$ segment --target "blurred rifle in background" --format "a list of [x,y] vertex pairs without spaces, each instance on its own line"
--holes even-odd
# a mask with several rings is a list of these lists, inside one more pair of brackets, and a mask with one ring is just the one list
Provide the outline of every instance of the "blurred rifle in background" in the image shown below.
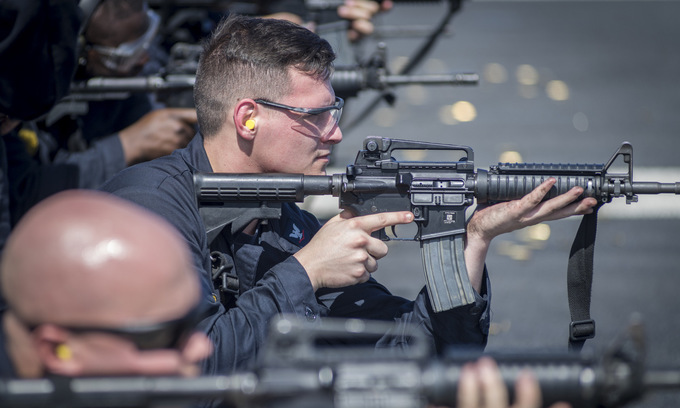
[[[72,84],[70,94],[58,103],[45,117],[45,124],[49,126],[67,116],[83,115],[88,112],[88,102],[115,99],[125,99],[135,92],[153,93],[157,102],[168,107],[193,107],[193,87],[196,69],[201,51],[200,41],[208,34],[220,19],[229,13],[256,14],[266,11],[266,6],[252,1],[245,2],[222,0],[147,0],[150,7],[156,9],[162,17],[162,26],[160,32],[160,46],[168,55],[168,61],[162,61],[160,72],[150,76],[131,78],[94,78]],[[332,81],[336,94],[345,99],[357,96],[363,90],[376,90],[381,94],[351,122],[342,128],[347,130],[365,119],[381,100],[385,100],[391,105],[397,100],[392,90],[396,86],[419,84],[424,85],[477,85],[480,76],[473,73],[453,73],[422,75],[410,75],[411,71],[424,57],[444,31],[450,19],[460,8],[461,0],[435,1],[417,1],[417,3],[440,3],[448,5],[441,22],[429,31],[429,27],[420,27],[416,29],[401,27],[391,30],[381,30],[404,36],[428,36],[423,44],[396,74],[391,73],[387,67],[386,44],[379,43],[375,52],[363,61],[358,61],[350,65],[337,65]],[[309,13],[317,13],[336,9],[344,1],[338,0],[308,0],[301,2]],[[347,20],[318,25],[317,30],[321,36],[323,32],[347,29]],[[397,3],[412,3],[415,1],[397,1]]]
[[[405,350],[377,349],[357,342],[387,335],[395,328],[391,323],[359,320],[326,320],[321,324],[310,324],[282,317],[273,323],[269,339],[260,356],[260,362],[254,370],[231,375],[190,378],[162,378],[138,377],[12,380],[0,380],[0,406],[17,408],[31,407],[70,408],[179,406],[202,400],[220,400],[227,406],[250,408],[254,407],[339,408],[376,408],[380,407],[417,408],[433,405],[456,406],[457,386],[463,365],[479,358],[482,354],[453,350],[446,356],[433,359],[423,334],[415,329],[410,330],[414,341]],[[599,358],[570,353],[531,352],[488,354],[496,360],[512,400],[515,382],[522,371],[530,370],[540,385],[544,407],[561,400],[580,408],[620,407],[643,396],[645,392],[680,388],[680,369],[647,369],[645,365],[644,334],[640,322],[632,324],[628,334],[616,340]],[[355,342],[350,346],[328,345],[334,341]]]
[[[199,44],[178,43],[172,47],[168,63],[163,72],[153,76],[122,78],[107,78],[99,77],[72,83],[70,93],[60,101],[55,106],[47,115],[45,120],[48,126],[65,116],[86,114],[88,109],[88,102],[113,99],[125,99],[135,92],[153,93],[157,101],[168,107],[193,107],[193,87],[195,80],[195,74],[202,48]],[[396,86],[417,84],[426,85],[477,85],[479,78],[475,73],[461,73],[430,75],[392,75],[386,65],[386,47],[381,45],[370,59],[363,63],[350,66],[336,66],[331,82],[337,95],[344,98],[355,97],[362,91],[369,89],[378,90],[392,96],[389,102],[394,103],[394,97],[389,90]]]

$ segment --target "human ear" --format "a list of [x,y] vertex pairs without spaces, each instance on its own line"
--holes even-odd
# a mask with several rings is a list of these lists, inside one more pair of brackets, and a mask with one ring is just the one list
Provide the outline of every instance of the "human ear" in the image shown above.
[[33,333],[33,338],[36,350],[40,360],[48,372],[55,374],[67,376],[77,376],[81,374],[82,370],[82,366],[78,361],[76,356],[67,331],[55,325],[49,324],[44,324],[36,328]]
[[251,99],[242,99],[234,109],[234,122],[237,134],[241,137],[247,140],[252,140],[257,132],[258,120],[258,111],[257,104]]

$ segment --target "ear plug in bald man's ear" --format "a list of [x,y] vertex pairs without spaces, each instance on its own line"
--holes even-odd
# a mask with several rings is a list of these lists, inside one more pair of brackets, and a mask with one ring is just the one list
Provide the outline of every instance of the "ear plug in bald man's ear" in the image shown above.
[[55,354],[59,360],[66,361],[70,360],[72,357],[72,352],[68,346],[64,344],[60,344],[55,347]]

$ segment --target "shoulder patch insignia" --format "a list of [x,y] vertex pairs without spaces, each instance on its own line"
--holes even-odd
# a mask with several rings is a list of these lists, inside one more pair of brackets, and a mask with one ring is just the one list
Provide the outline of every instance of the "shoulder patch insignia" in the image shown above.
[[300,230],[298,226],[295,224],[293,224],[291,233],[289,234],[289,238],[295,239],[296,240],[300,243],[305,240],[304,239],[304,230]]

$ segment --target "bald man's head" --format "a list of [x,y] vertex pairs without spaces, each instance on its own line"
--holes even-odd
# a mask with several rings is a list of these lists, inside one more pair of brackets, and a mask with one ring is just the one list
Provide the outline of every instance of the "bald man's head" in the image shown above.
[[0,271],[2,288],[11,309],[22,319],[31,324],[52,323],[67,326],[82,326],[93,325],[107,327],[153,323],[183,316],[198,300],[200,291],[196,274],[193,270],[187,248],[173,227],[157,216],[129,202],[95,191],[73,190],[55,195],[37,205],[20,222],[10,236],[3,257]]

